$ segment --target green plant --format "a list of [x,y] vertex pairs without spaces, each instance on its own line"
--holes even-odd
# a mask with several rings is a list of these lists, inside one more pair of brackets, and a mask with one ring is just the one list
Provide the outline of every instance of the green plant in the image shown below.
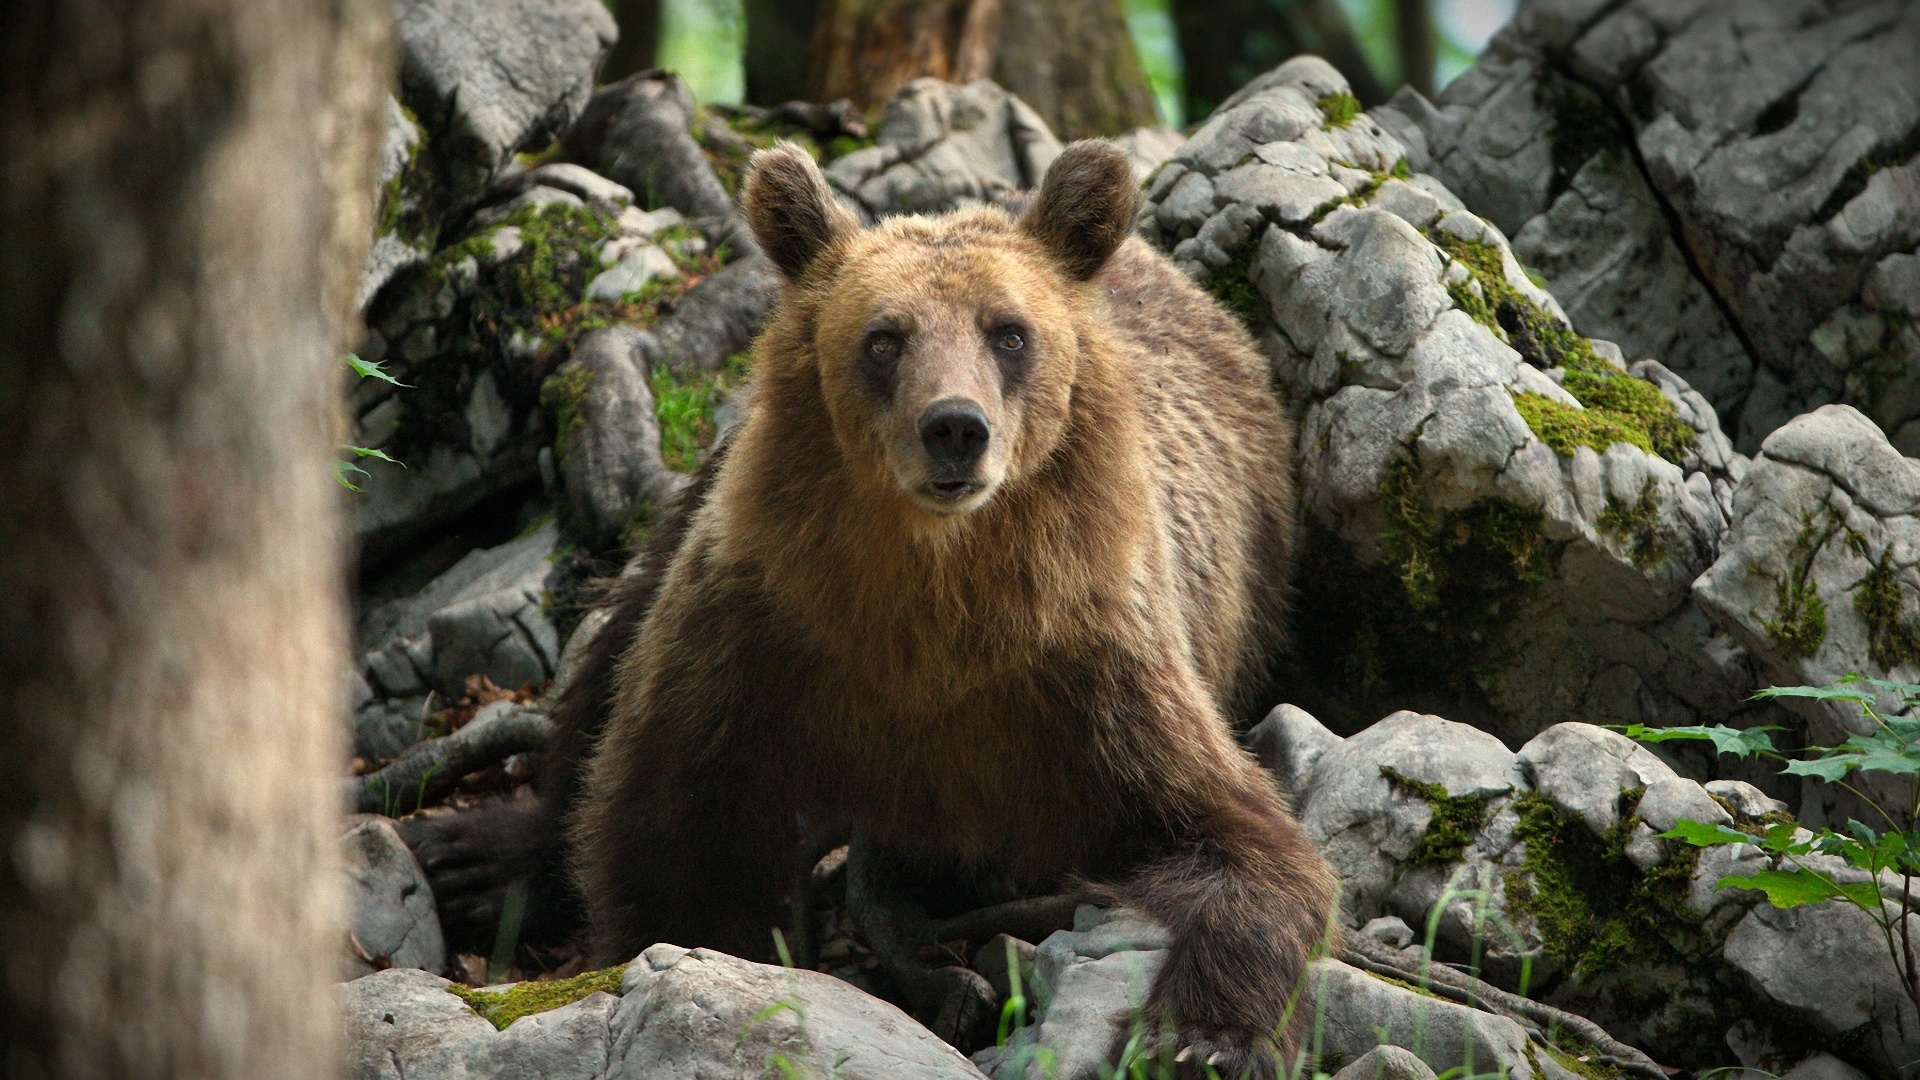
[[[1778,858],[1783,864],[1747,875],[1722,876],[1717,887],[1760,890],[1775,908],[1790,908],[1832,900],[1854,904],[1876,924],[1905,993],[1920,1008],[1920,974],[1909,924],[1913,880],[1920,867],[1920,749],[1920,718],[1882,710],[1882,695],[1891,695],[1908,713],[1920,705],[1920,685],[1849,674],[1831,687],[1769,687],[1755,696],[1762,699],[1799,698],[1855,705],[1874,725],[1867,734],[1850,734],[1837,746],[1809,746],[1807,757],[1789,757],[1775,749],[1769,729],[1732,729],[1724,725],[1666,728],[1626,727],[1626,734],[1642,741],[1711,740],[1718,751],[1745,757],[1756,754],[1784,762],[1783,772],[1841,786],[1873,810],[1887,827],[1884,832],[1852,819],[1841,832],[1827,827],[1814,834],[1789,821],[1743,830],[1683,819],[1662,837],[1700,847],[1746,842]],[[1875,795],[1871,785],[1856,782],[1862,772],[1907,779],[1900,795]],[[1809,860],[1812,855],[1835,857],[1860,873],[1862,880],[1843,880],[1830,869]],[[1881,877],[1890,871],[1900,879],[1897,893]]]
[[[371,475],[354,462],[369,458],[405,467],[403,463],[396,460],[380,450],[348,444],[340,448],[352,455],[351,459],[337,459],[334,464],[335,479],[345,488],[355,491],[361,490],[350,478],[350,474]],[[352,353],[346,353],[343,360],[360,378],[374,378],[405,389],[409,384],[401,383],[377,362],[365,360]]]

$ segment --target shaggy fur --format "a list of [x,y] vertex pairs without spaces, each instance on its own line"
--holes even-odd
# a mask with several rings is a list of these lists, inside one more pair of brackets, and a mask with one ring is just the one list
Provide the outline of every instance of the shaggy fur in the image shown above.
[[[1296,1049],[1303,1009],[1282,1023],[1311,951],[1327,932],[1334,880],[1254,761],[1233,741],[1228,711],[1276,648],[1292,537],[1291,435],[1245,330],[1145,244],[1128,236],[1138,196],[1116,151],[1083,143],[1066,151],[1022,220],[990,208],[860,230],[834,205],[809,158],[790,146],[761,153],[747,191],[747,215],[790,282],[758,345],[754,400],[640,627],[614,668],[611,709],[571,830],[575,874],[600,963],[625,960],[656,940],[762,953],[806,834],[831,833],[857,821],[882,844],[923,862],[1003,870],[1033,883],[1088,879],[1168,925],[1175,941],[1149,1006],[1176,1031],[1194,1075],[1210,1055],[1224,1074],[1272,1075],[1274,1053]],[[964,498],[934,497],[915,425],[938,402],[976,402],[993,434]]]

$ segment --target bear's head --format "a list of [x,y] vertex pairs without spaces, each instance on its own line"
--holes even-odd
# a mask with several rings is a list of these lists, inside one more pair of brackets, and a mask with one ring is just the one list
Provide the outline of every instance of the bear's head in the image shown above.
[[993,207],[932,218],[898,217],[866,230],[836,199],[808,153],[787,143],[756,155],[743,202],[758,242],[788,281],[783,305],[804,313],[803,362],[813,365],[842,460],[925,515],[965,515],[987,504],[999,489],[1044,466],[1067,432],[1077,379],[1098,331],[1093,277],[1131,232],[1140,200],[1127,159],[1104,142],[1071,145],[1052,165],[1028,211],[1017,219]]

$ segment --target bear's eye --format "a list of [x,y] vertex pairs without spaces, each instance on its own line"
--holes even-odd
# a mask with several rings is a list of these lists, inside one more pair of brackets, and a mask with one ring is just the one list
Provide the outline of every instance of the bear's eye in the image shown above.
[[1022,349],[1025,344],[1024,337],[1016,330],[1008,328],[997,332],[995,344],[1001,350],[1007,352],[1016,352]]
[[897,335],[884,331],[876,331],[868,335],[865,345],[865,355],[870,361],[882,364],[891,363],[899,355],[901,343]]

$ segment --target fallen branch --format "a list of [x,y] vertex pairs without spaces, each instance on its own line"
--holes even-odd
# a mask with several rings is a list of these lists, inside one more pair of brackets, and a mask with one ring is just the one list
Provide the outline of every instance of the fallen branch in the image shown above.
[[935,927],[935,941],[942,942],[964,940],[977,947],[999,933],[1036,944],[1056,930],[1072,929],[1075,909],[1088,898],[1077,893],[1026,898],[966,912],[941,922]]
[[1442,964],[1411,964],[1395,949],[1362,935],[1348,935],[1342,960],[1355,967],[1417,986],[1446,999],[1515,1019],[1544,1042],[1546,1033],[1557,1028],[1591,1047],[1600,1057],[1601,1063],[1650,1080],[1666,1080],[1667,1074],[1646,1054],[1613,1038],[1599,1025],[1584,1017],[1528,999]]
[[545,749],[553,737],[553,724],[541,711],[501,700],[482,709],[476,717],[451,735],[419,743],[381,769],[346,781],[345,795],[352,812],[396,815],[423,808],[448,794],[465,775],[487,767],[514,754]]

